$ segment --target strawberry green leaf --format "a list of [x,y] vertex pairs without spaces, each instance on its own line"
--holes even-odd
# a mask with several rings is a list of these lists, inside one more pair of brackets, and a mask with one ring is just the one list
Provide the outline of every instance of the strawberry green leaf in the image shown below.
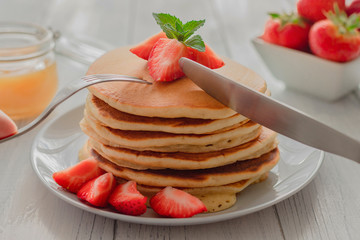
[[360,28],[360,14],[356,14],[356,13],[353,14],[348,17],[345,11],[339,9],[339,8],[336,2],[334,5],[334,11],[330,11],[325,13],[325,16],[336,26],[337,26],[339,33],[343,35],[350,34],[350,35],[354,34],[358,34],[358,30],[356,29]]
[[299,26],[304,27],[306,26],[305,22],[306,20],[297,14],[293,12],[289,13],[283,13],[281,14],[277,13],[271,12],[267,14],[273,19],[278,19],[280,22],[280,26],[282,29],[285,25],[290,24],[294,24]]
[[184,44],[187,46],[197,50],[201,52],[204,52],[205,50],[205,45],[200,35],[197,35],[193,36],[187,40],[186,40]]
[[268,13],[269,16],[271,16],[271,18],[276,19],[276,18],[280,18],[280,14],[276,13]]

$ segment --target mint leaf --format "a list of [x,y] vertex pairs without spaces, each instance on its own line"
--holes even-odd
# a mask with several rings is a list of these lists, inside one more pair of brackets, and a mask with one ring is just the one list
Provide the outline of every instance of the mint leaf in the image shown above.
[[205,20],[201,20],[197,21],[193,20],[184,24],[184,29],[185,33],[184,38],[185,36],[185,41],[187,39],[196,31],[205,24]]
[[202,39],[199,35],[192,36],[198,29],[204,25],[205,20],[201,20],[195,21],[195,20],[187,22],[184,25],[181,20],[176,17],[169,14],[163,13],[153,13],[153,17],[154,17],[157,23],[161,28],[169,39],[176,39],[183,43],[187,46],[203,52],[205,51],[205,45]]
[[192,48],[197,50],[201,52],[204,52],[205,50],[205,45],[200,35],[196,35],[194,36],[193,36],[184,42],[185,45]]
[[176,22],[178,22],[181,26],[182,24],[182,22],[177,18],[176,17],[169,14],[161,13],[153,13],[153,17],[154,17],[156,21],[160,26],[161,27],[166,24],[169,24],[175,28],[176,26]]

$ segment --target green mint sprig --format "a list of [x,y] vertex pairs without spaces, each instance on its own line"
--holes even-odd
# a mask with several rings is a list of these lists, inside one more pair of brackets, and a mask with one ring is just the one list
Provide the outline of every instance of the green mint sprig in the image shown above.
[[154,17],[157,23],[161,28],[169,39],[176,39],[184,44],[189,47],[197,50],[201,52],[205,52],[205,45],[200,35],[194,35],[192,34],[205,24],[205,20],[201,20],[197,21],[194,20],[184,23],[176,17],[169,14],[163,13],[153,13],[153,17]]

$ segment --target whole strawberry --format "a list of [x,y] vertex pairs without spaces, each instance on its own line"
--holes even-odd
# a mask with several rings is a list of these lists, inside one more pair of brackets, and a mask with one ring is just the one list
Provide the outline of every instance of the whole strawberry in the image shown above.
[[271,18],[266,22],[264,32],[262,36],[263,40],[268,42],[286,47],[300,50],[304,50],[308,45],[308,36],[310,28],[310,24],[305,20],[294,13],[286,14],[270,13]]
[[299,15],[304,17],[313,22],[315,22],[326,18],[325,13],[334,9],[334,4],[338,5],[339,9],[344,10],[345,10],[345,0],[299,0],[297,3],[297,10]]
[[327,12],[327,19],[315,23],[310,30],[309,39],[310,48],[315,55],[330,60],[340,62],[346,62],[357,58],[360,54],[360,33],[358,29],[360,26],[360,14],[353,14],[349,17],[347,17],[346,13],[335,6],[334,12]]

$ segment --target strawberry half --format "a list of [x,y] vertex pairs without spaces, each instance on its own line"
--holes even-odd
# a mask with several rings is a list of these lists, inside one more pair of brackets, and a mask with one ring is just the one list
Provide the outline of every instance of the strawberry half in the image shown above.
[[102,169],[98,167],[97,161],[91,158],[84,160],[75,165],[68,168],[62,171],[56,172],[52,176],[56,183],[71,192],[77,193],[82,186],[87,182],[99,176],[105,172]]
[[148,67],[149,73],[155,81],[171,81],[178,78],[185,76],[178,62],[181,57],[190,57],[189,52],[187,47],[182,43],[175,39],[160,38],[154,46],[149,58],[148,63]]
[[86,201],[95,206],[100,207],[104,207],[107,205],[108,201],[107,201],[112,191],[116,185],[116,182],[114,176],[110,173],[106,173],[88,182],[79,190],[77,194],[78,198],[79,198]]
[[13,120],[7,115],[4,112],[0,110],[0,139],[6,138],[11,136],[17,133],[17,127]]
[[141,43],[134,47],[130,49],[130,51],[139,57],[144,59],[147,60],[148,60],[149,57],[152,49],[155,43],[161,38],[166,38],[166,34],[163,32],[161,32],[147,39]]
[[219,57],[216,54],[209,46],[205,44],[205,51],[203,52],[201,52],[195,49],[189,47],[188,49],[190,53],[192,59],[197,62],[209,68],[214,69],[222,67],[224,64],[223,60]]
[[110,196],[108,201],[111,205],[115,207],[115,209],[124,214],[136,216],[144,214],[146,211],[146,205],[147,197],[143,196],[136,188],[136,182],[132,181],[128,181],[128,182],[117,186],[114,190]]
[[169,186],[163,189],[150,199],[150,204],[154,211],[160,215],[170,217],[179,218],[183,218],[192,217],[193,215],[207,211],[206,206],[197,198],[181,190],[176,189]]

